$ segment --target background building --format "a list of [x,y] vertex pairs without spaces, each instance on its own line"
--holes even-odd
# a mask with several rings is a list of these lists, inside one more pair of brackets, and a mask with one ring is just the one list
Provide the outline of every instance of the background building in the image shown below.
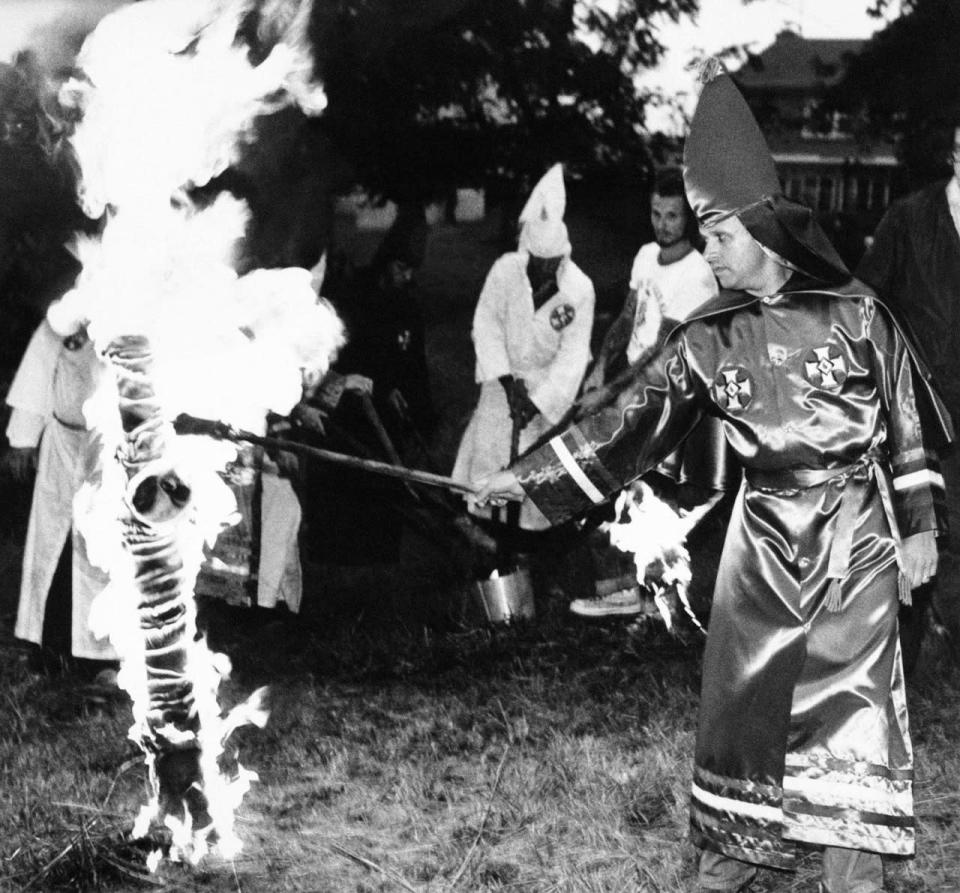
[[905,190],[906,177],[892,143],[878,140],[866,141],[855,134],[854,122],[848,116],[826,111],[822,103],[829,89],[841,79],[849,60],[861,51],[868,41],[857,39],[808,39],[790,30],[782,30],[772,44],[760,53],[752,56],[733,74],[769,142],[785,194],[818,211],[848,260],[855,260],[862,245],[862,233],[870,233],[891,200]]

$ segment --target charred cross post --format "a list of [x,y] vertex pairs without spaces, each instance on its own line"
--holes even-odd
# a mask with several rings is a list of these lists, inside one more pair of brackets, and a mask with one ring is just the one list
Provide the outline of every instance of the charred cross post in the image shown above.
[[173,815],[179,821],[204,827],[211,825],[201,766],[200,721],[188,668],[188,645],[193,635],[187,601],[193,596],[192,581],[187,581],[176,528],[191,497],[191,489],[165,461],[169,440],[175,436],[172,426],[162,419],[151,374],[152,354],[148,339],[140,334],[114,339],[104,353],[116,372],[120,415],[124,438],[117,458],[128,474],[126,510],[121,518],[124,543],[134,562],[138,622],[143,637],[147,700],[144,720],[137,731],[140,745],[151,758],[151,768],[158,794],[160,815]]
[[298,268],[240,271],[252,211],[240,198],[223,192],[199,206],[190,197],[240,158],[261,116],[295,105],[308,115],[321,114],[327,100],[316,80],[309,38],[310,0],[140,0],[104,17],[82,46],[75,74],[61,86],[60,100],[72,123],[69,139],[80,176],[78,198],[87,216],[101,222],[96,235],[78,234],[76,249],[83,269],[74,288],[59,302],[59,314],[72,328],[84,327],[109,372],[84,408],[96,448],[75,504],[76,522],[92,560],[110,579],[90,611],[91,630],[110,637],[122,661],[118,681],[131,695],[134,720],[130,735],[145,751],[154,793],[134,825],[133,837],[144,837],[156,821],[172,831],[169,857],[197,862],[213,846],[226,857],[240,850],[232,819],[253,775],[224,748],[232,731],[246,722],[265,723],[261,691],[228,710],[218,703],[219,684],[229,671],[229,660],[210,651],[197,631],[193,588],[205,545],[236,520],[236,501],[217,474],[236,450],[205,438],[178,435],[171,422],[181,411],[207,415],[215,406],[231,424],[260,430],[268,412],[286,414],[299,399],[304,375],[322,375],[344,337],[340,320],[318,296],[310,271]]

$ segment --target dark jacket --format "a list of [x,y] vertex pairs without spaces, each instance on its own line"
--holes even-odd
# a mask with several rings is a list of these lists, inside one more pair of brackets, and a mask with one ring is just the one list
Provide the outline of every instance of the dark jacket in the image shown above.
[[907,196],[890,207],[878,225],[873,243],[857,269],[857,276],[873,287],[891,308],[901,316],[915,335],[914,342],[929,366],[955,423],[960,419],[960,351],[957,347],[957,333],[960,328],[960,239],[946,200],[946,181],[941,181]]
[[429,434],[435,421],[426,355],[424,321],[414,286],[395,288],[382,281],[376,268],[371,267],[358,272],[344,293],[333,295],[332,300],[347,327],[348,339],[335,364],[336,371],[344,374],[357,373],[371,378],[374,383],[373,400],[391,434],[400,437],[395,411],[389,406],[389,396],[395,389],[399,390],[409,407],[412,420],[422,434]]

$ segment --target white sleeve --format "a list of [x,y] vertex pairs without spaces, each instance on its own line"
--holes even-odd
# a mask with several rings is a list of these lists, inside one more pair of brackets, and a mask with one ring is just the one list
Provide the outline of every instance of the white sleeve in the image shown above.
[[630,290],[638,291],[639,283],[641,277],[642,263],[642,247],[637,253],[632,264],[629,285]]
[[43,419],[49,418],[53,410],[53,381],[62,342],[45,321],[35,331],[25,351],[6,397],[7,404],[14,410],[21,410]]
[[702,295],[701,303],[714,297],[719,293],[719,287],[715,276],[710,268],[706,267],[703,271],[698,282],[697,289]]
[[542,381],[529,395],[532,401],[551,424],[558,422],[575,400],[590,358],[590,340],[593,323],[595,296],[592,283],[584,277],[583,287],[586,292],[576,309],[576,314],[572,322],[562,331],[560,347],[544,376]]
[[38,446],[44,429],[48,420],[47,417],[20,408],[12,408],[6,432],[6,436],[10,446],[14,448],[32,448]]
[[489,272],[478,301],[473,320],[472,336],[477,360],[476,375],[477,382],[491,381],[511,373],[511,366],[507,349],[503,316],[503,305],[508,296],[509,284],[506,280],[504,265],[501,261],[497,261]]

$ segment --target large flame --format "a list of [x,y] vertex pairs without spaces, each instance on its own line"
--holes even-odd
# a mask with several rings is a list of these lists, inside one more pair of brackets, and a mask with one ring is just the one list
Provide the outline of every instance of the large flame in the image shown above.
[[[193,589],[205,545],[236,517],[233,496],[215,472],[233,456],[234,448],[202,438],[175,436],[170,422],[182,412],[220,419],[247,430],[262,431],[268,410],[286,414],[300,397],[303,375],[322,373],[342,339],[342,325],[326,304],[318,301],[309,270],[294,269],[235,272],[249,213],[241,201],[224,195],[205,208],[194,207],[187,195],[234,162],[257,117],[294,102],[311,115],[323,110],[324,94],[312,81],[312,63],[305,36],[310,3],[281,0],[148,0],[123,8],[104,19],[85,44],[77,61],[83,73],[65,84],[60,99],[79,119],[72,141],[81,172],[80,200],[88,215],[103,220],[101,236],[78,241],[83,270],[76,286],[50,313],[51,324],[65,334],[84,324],[112,374],[84,410],[100,450],[76,502],[77,524],[93,561],[109,571],[110,583],[94,607],[90,622],[96,632],[109,635],[121,658],[120,684],[132,695],[134,719],[131,735],[145,750],[156,792],[133,829],[139,837],[156,821],[173,830],[172,858],[198,861],[213,844],[227,857],[240,847],[232,828],[233,813],[254,774],[223,759],[224,742],[239,722],[266,722],[259,696],[224,716],[216,694],[230,663],[196,636]],[[254,53],[237,38],[255,16],[263,45]]]

